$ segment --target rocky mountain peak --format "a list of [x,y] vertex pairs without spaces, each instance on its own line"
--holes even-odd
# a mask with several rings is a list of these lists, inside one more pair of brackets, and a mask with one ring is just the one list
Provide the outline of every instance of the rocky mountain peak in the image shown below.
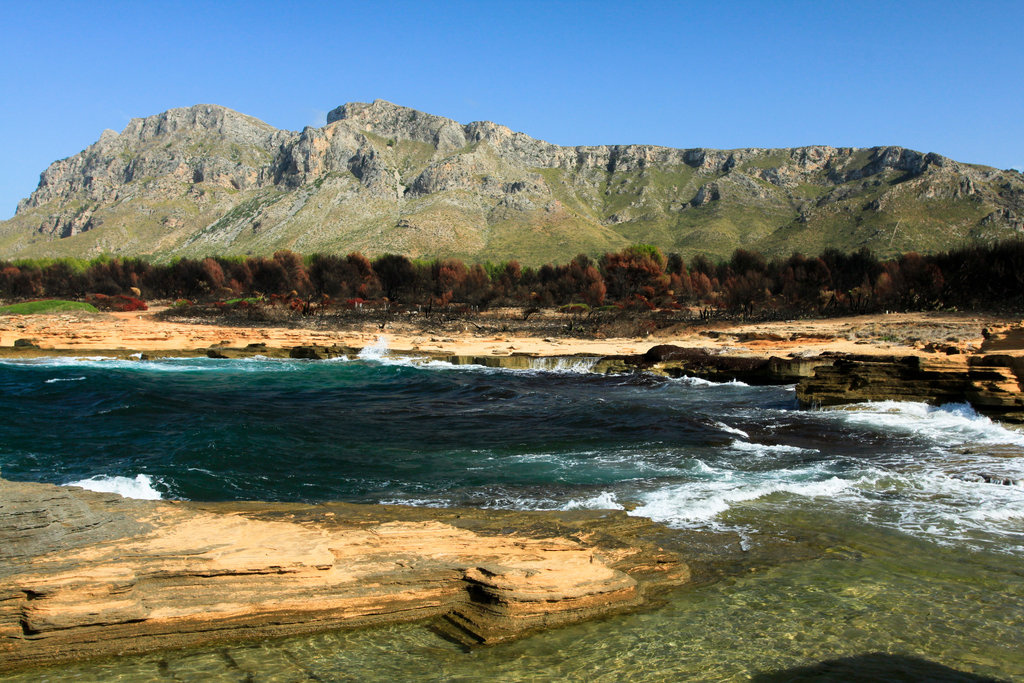
[[398,105],[382,99],[376,99],[372,103],[356,102],[345,103],[327,113],[327,125],[340,120],[349,120],[364,123],[379,121],[384,119],[413,120],[423,118],[439,119],[440,118],[415,109]]
[[260,184],[266,175],[263,168],[292,132],[278,130],[262,121],[219,105],[201,104],[190,107],[172,109],[153,116],[131,119],[121,133],[105,129],[97,142],[76,155],[53,163],[41,174],[39,185],[30,197],[19,202],[17,214],[44,205],[63,204],[72,206],[50,214],[40,225],[40,232],[70,236],[99,226],[91,205],[115,202],[135,194],[134,183],[144,179],[153,190],[165,190],[173,184],[213,181],[225,187],[239,188]]
[[679,149],[654,145],[558,146],[488,121],[462,123],[381,100],[343,104],[329,112],[326,126],[288,132],[222,106],[202,104],[131,120],[121,132],[104,131],[94,145],[45,169],[35,192],[21,203],[15,218],[0,224],[0,257],[146,253],[199,256],[223,253],[262,253],[285,247],[303,251],[382,252],[539,262],[615,250],[637,241],[654,243],[666,251],[727,256],[737,247],[787,255],[795,250],[813,254],[825,248],[931,251],[976,240],[1000,239],[1024,233],[1024,177],[1019,173],[955,162],[939,155],[892,146],[861,149],[824,146],[778,149]]
[[177,108],[149,117],[132,119],[119,136],[142,142],[179,135],[188,135],[193,133],[212,134],[239,144],[267,145],[269,140],[282,132],[255,118],[219,105],[203,104],[185,108]]
[[443,150],[454,150],[465,146],[467,142],[463,126],[454,120],[426,113],[378,99],[371,103],[348,103],[334,109],[327,116],[328,125],[344,120],[353,128],[370,132],[386,139],[403,139],[427,143]]

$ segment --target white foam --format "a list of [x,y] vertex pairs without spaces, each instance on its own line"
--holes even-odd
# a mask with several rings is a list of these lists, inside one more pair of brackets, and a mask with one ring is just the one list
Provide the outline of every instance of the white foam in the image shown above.
[[737,428],[732,427],[720,421],[715,421],[714,425],[723,431],[728,433],[737,435],[743,437],[741,438],[749,439],[749,434],[746,432]]
[[610,491],[606,491],[589,498],[571,500],[562,507],[566,510],[583,509],[593,509],[600,510],[615,509],[620,510],[625,508],[617,501],[616,493]]
[[388,337],[385,335],[379,335],[373,343],[360,350],[356,357],[362,360],[370,360],[379,361],[388,356],[389,348]]
[[562,374],[587,374],[593,372],[601,357],[539,357],[530,359],[530,370]]
[[398,357],[373,359],[388,365],[413,366],[419,368],[492,374],[520,374],[535,375],[539,373],[564,374],[590,374],[600,358],[530,358],[530,368],[493,367],[475,363],[462,363],[456,364],[443,360],[420,357]]
[[81,381],[86,380],[86,377],[82,376],[81,377],[67,378],[54,378],[46,380],[45,379],[45,383],[50,384],[56,383],[67,382]]
[[690,386],[698,386],[702,387],[709,386],[715,386],[716,383],[702,378],[686,376],[683,376],[678,378],[674,378],[670,381]]
[[508,456],[508,462],[533,463],[541,462],[555,464],[567,464],[572,460],[556,453],[544,452],[539,453],[525,453]]
[[456,364],[446,361],[435,359],[422,359],[414,358],[409,361],[409,363],[421,368],[454,371],[494,374],[506,372],[515,372],[512,370],[503,368],[491,367],[473,363],[464,363]]
[[31,366],[54,367],[74,367],[92,364],[99,362],[107,362],[116,361],[117,359],[111,357],[97,356],[75,357],[63,357],[57,356],[55,357],[19,359],[6,359],[0,360],[0,365]]
[[904,486],[902,493],[905,501],[900,507],[900,524],[909,529],[923,529],[931,525],[938,525],[943,531],[933,539],[943,543],[992,533],[1018,535],[1023,531],[1019,521],[1024,518],[1024,487],[966,481],[938,472],[922,472],[893,477]]
[[724,476],[705,481],[669,486],[641,495],[642,504],[629,514],[648,517],[671,526],[684,526],[711,521],[737,503],[756,500],[777,493],[785,493],[806,497],[832,497],[852,485],[851,481],[832,476],[825,479],[819,469],[785,471],[775,473],[776,479],[760,479],[755,476],[742,476],[726,471]]
[[947,404],[939,407],[913,402],[884,401],[857,404],[840,408],[831,408],[821,411],[849,424],[881,428],[885,430],[899,433],[920,435],[946,445],[953,443],[963,445],[978,443],[1015,445],[1024,446],[1024,433],[1012,430],[979,414],[968,404]]
[[729,446],[731,450],[760,455],[792,453],[813,453],[820,452],[815,449],[806,449],[799,447],[782,444],[769,445],[747,442],[734,439]]
[[966,517],[972,520],[983,522],[1001,522],[1024,519],[1024,508],[1018,505],[1015,509],[1011,507],[1003,507],[983,509],[975,509],[966,513]]
[[693,377],[685,375],[677,378],[670,378],[673,382],[690,386],[699,387],[729,387],[748,388],[750,385],[735,379],[725,382],[717,382],[697,377]]
[[938,470],[922,469],[908,471],[868,468],[849,472],[846,484],[828,493],[828,502],[858,513],[870,523],[919,537],[941,545],[963,545],[1016,554],[1024,553],[1024,487],[965,480]]
[[150,500],[162,499],[164,495],[153,486],[154,480],[150,475],[140,474],[132,478],[121,476],[98,475],[85,479],[68,483],[67,486],[77,486],[89,490],[98,492],[115,493],[127,498]]

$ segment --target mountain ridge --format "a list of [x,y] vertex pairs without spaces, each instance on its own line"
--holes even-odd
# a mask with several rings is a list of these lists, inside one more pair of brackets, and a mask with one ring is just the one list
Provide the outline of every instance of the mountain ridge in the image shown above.
[[960,162],[939,155],[895,147],[853,148],[821,145],[791,148],[682,149],[650,145],[558,146],[489,121],[462,123],[377,99],[371,103],[347,103],[330,111],[325,126],[287,132],[220,105],[196,105],[131,120],[122,132],[106,131],[81,153],[52,163],[41,175],[39,186],[0,227],[0,257],[92,256],[101,253],[169,257],[267,253],[283,248],[304,252],[402,253],[415,257],[458,256],[475,260],[518,258],[526,263],[565,260],[580,252],[596,254],[644,241],[688,256],[699,253],[722,257],[741,247],[779,255],[827,248],[933,252],[967,243],[1003,239],[1024,233],[1024,175]]

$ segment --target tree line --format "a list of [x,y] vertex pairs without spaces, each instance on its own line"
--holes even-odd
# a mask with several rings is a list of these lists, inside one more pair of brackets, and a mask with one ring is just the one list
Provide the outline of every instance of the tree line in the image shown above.
[[525,267],[514,261],[468,265],[459,259],[415,260],[391,253],[372,260],[359,253],[301,255],[284,249],[271,256],[183,258],[165,264],[138,258],[103,257],[88,261],[70,259],[0,262],[0,297],[11,300],[50,298],[109,300],[169,299],[237,306],[284,302],[304,312],[327,306],[412,306],[434,310],[458,306],[480,309],[497,306],[563,307],[581,311],[604,308],[639,311],[696,308],[705,312],[724,311],[748,316],[778,314],[815,315],[942,309],[1013,309],[1024,305],[1024,240],[1011,240],[989,245],[974,245],[932,255],[910,253],[883,261],[866,248],[849,254],[831,248],[816,256],[799,255],[771,259],[752,251],[737,249],[728,260],[715,262],[700,254],[687,262],[680,256],[642,243],[595,259],[582,254],[565,264]]

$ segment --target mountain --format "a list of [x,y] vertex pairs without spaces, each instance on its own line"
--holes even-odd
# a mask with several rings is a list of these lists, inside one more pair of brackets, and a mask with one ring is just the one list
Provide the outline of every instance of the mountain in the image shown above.
[[642,241],[688,257],[699,252],[722,258],[739,247],[775,255],[868,247],[882,255],[908,251],[933,252],[973,242],[997,240],[1024,234],[1024,176],[1016,171],[1004,171],[901,148],[678,149],[648,145],[559,147],[491,122],[461,123],[381,101],[341,105],[329,113],[326,126],[291,133],[217,105],[197,105],[131,121],[122,132],[104,131],[97,142],[75,156],[55,162],[41,174],[39,186],[0,227],[0,257],[94,256],[102,253],[167,257],[270,253],[282,247],[304,253],[329,252],[400,253],[415,257],[457,256],[473,260],[565,261],[578,253],[600,254]]

